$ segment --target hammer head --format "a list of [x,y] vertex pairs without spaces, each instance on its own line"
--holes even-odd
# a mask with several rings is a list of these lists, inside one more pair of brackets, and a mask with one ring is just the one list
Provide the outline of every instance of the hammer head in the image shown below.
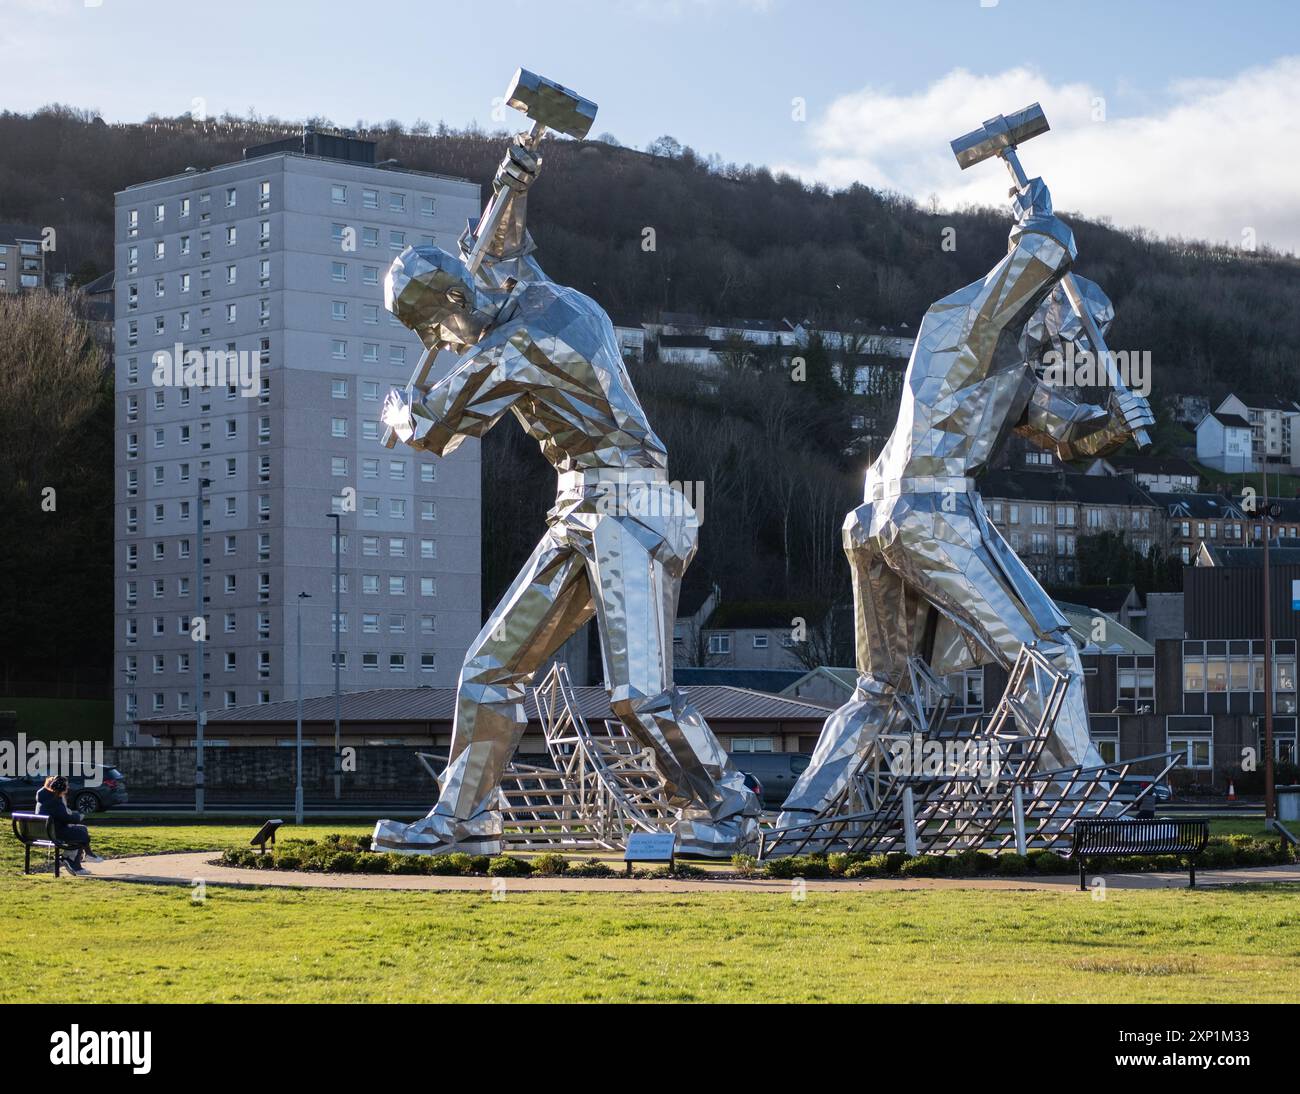
[[979,128],[949,143],[961,169],[967,168],[1049,130],[1048,123],[1040,104],[1035,103],[1010,115],[999,115],[987,121]]
[[596,104],[555,82],[520,68],[515,73],[506,94],[506,101],[508,105],[523,112],[535,122],[540,122],[548,129],[580,139],[585,138],[593,125],[597,109]]

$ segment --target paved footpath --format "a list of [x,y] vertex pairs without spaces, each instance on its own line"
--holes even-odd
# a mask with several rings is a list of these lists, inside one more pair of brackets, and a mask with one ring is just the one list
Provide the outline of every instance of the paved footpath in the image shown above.
[[[207,884],[252,887],[444,891],[491,891],[495,878],[480,877],[405,875],[326,874],[301,871],[278,871],[220,866],[214,851],[120,857],[86,865],[87,878],[145,883],[189,885],[200,879]],[[787,880],[725,878],[706,880],[599,878],[569,878],[561,877],[505,878],[510,892],[624,892],[693,893],[731,891],[789,894],[792,884]],[[888,891],[942,889],[1079,892],[1076,874],[1041,877],[826,880],[808,880],[809,891]],[[1197,871],[1197,885],[1207,887],[1251,883],[1300,882],[1300,864],[1230,870]],[[1108,887],[1126,889],[1186,888],[1186,872],[1156,872],[1152,873],[1089,875],[1089,880],[1101,876]]]

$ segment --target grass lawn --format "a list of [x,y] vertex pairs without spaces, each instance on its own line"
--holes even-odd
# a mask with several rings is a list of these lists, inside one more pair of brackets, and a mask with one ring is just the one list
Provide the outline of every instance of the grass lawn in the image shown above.
[[[89,1001],[321,1001],[944,1000],[1099,1001],[1300,1000],[1300,907],[1293,890],[1261,886],[1214,891],[1112,891],[1104,902],[1079,893],[961,891],[824,893],[812,886],[801,904],[782,894],[507,894],[501,902],[482,894],[208,888],[206,901],[195,902],[188,889],[21,875],[16,841],[0,840],[0,902],[7,922],[0,940],[0,1002],[29,999],[31,986],[53,976],[71,998]],[[96,825],[97,846],[106,854],[243,846],[251,833],[249,825],[112,824],[107,818]],[[294,831],[305,838],[366,827],[327,823]]]

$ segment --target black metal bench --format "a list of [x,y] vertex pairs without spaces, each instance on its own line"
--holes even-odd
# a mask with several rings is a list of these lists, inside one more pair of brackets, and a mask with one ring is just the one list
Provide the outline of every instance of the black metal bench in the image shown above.
[[25,846],[24,874],[31,874],[31,851],[33,847],[54,851],[54,875],[58,878],[63,860],[63,851],[74,850],[74,846],[56,838],[53,819],[43,815],[31,813],[12,813],[12,826],[15,837]]
[[1204,819],[1175,819],[1141,820],[1119,818],[1115,819],[1080,819],[1074,824],[1071,857],[1078,862],[1081,891],[1086,889],[1086,861],[1091,858],[1137,855],[1187,855],[1190,887],[1195,887],[1196,860],[1207,844],[1209,836],[1209,821]]

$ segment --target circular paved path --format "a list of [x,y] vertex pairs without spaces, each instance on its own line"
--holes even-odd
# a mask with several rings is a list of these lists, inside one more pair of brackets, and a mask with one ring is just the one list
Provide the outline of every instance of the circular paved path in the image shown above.
[[[329,874],[300,871],[258,870],[221,866],[214,851],[120,857],[86,865],[86,877],[129,882],[190,885],[201,879],[207,884],[254,887],[446,891],[491,891],[496,878],[478,877],[406,875]],[[790,894],[792,883],[787,880],[725,878],[717,880],[594,878],[558,877],[503,878],[511,892],[636,892],[687,893],[736,891]],[[1079,892],[1076,874],[1041,877],[826,880],[808,880],[809,891],[887,891],[941,889],[966,889]],[[1300,863],[1280,866],[1198,871],[1197,887],[1255,883],[1300,882]],[[1101,876],[1109,888],[1128,889],[1186,888],[1187,873],[1156,872],[1152,873],[1089,875],[1089,880]]]

